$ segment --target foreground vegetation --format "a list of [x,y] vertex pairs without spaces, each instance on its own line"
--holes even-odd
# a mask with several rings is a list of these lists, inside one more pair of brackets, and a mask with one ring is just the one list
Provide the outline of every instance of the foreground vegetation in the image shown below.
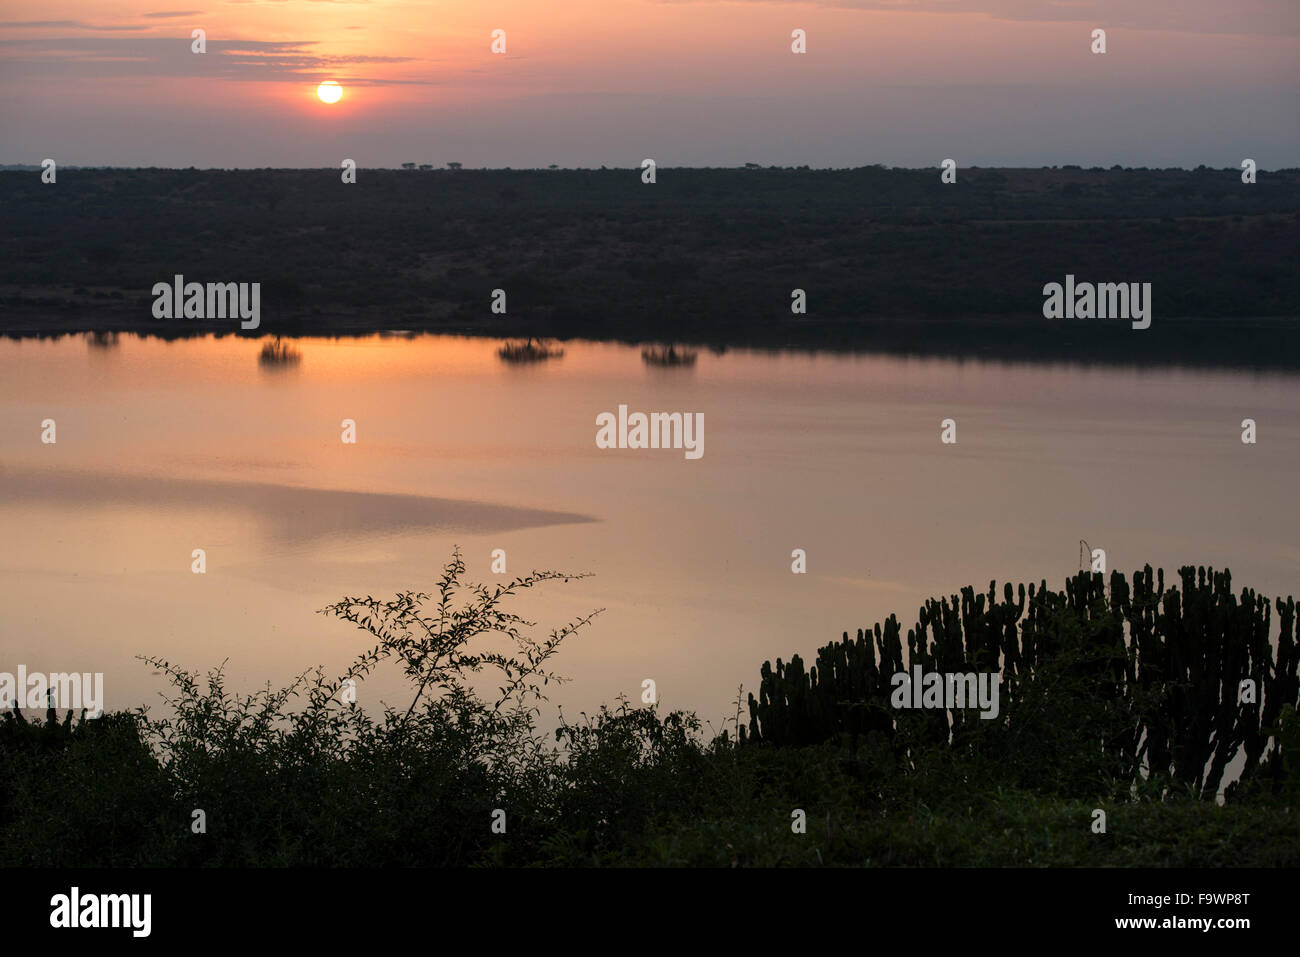
[[[520,591],[572,576],[540,571],[500,586],[465,586],[457,554],[432,592],[343,599],[323,611],[367,631],[377,642],[335,681],[309,672],[288,688],[242,696],[227,691],[219,670],[203,677],[156,660],[174,687],[167,718],[140,712],[28,724],[16,710],[0,724],[0,863],[10,866],[769,865],[1294,866],[1300,863],[1300,781],[1293,601],[1277,602],[1282,634],[1267,639],[1269,604],[1247,591],[1233,597],[1228,575],[1182,570],[1183,589],[1152,589],[1150,569],[1126,581],[1081,574],[1060,594],[1041,588],[999,604],[968,591],[961,603],[933,602],[909,637],[912,659],[944,667],[985,666],[989,647],[1007,664],[1003,719],[981,722],[975,712],[901,712],[882,708],[880,687],[852,682],[889,673],[896,622],[825,648],[807,676],[799,660],[767,666],[748,722],[711,737],[691,714],[617,705],[542,735],[536,712],[560,644],[593,621],[585,615],[535,640],[529,623],[506,607]],[[410,703],[373,716],[351,702],[350,683],[394,664],[410,679]],[[1248,763],[1221,805],[1216,768],[1241,753]],[[1262,695],[1254,704],[1236,700],[1239,676],[1260,675]],[[791,828],[796,809],[806,815],[806,833]]]

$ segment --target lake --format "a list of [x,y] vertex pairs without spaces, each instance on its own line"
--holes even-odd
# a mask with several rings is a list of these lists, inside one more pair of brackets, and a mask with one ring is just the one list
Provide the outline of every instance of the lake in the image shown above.
[[[647,361],[639,346],[567,341],[562,355],[527,363],[502,359],[502,340],[437,336],[294,340],[262,357],[269,340],[206,337],[171,341],[125,336],[0,341],[0,670],[103,672],[107,708],[155,703],[163,681],[134,655],[153,655],[198,671],[226,662],[233,687],[248,692],[318,664],[339,673],[369,637],[315,611],[341,597],[431,588],[455,544],[463,548],[470,581],[493,582],[492,550],[504,549],[510,576],[539,567],[594,575],[525,593],[514,609],[548,630],[599,607],[606,611],[562,649],[555,668],[573,679],[551,696],[569,717],[624,695],[639,703],[644,679],[654,679],[662,705],[693,709],[718,728],[766,658],[814,655],[818,646],[896,613],[907,628],[925,598],[1002,580],[1062,582],[1079,568],[1081,538],[1121,570],[1192,563],[1232,568],[1235,587],[1292,595],[1300,578],[1300,515],[1294,506],[1300,451],[1300,376],[1221,370],[995,363],[858,354],[704,350],[669,364]],[[598,448],[597,416],[634,411],[702,414],[702,455],[693,459],[679,449]],[[360,686],[359,701],[404,704],[402,680],[387,669]],[[1256,420],[1258,443],[1242,443],[1244,418]],[[805,550],[807,574],[791,573],[793,549]],[[955,420],[956,444],[941,442],[942,420]],[[206,574],[192,573],[192,551],[205,550]],[[355,443],[342,442],[343,419],[355,422]],[[54,419],[56,442],[42,443],[45,419]]]

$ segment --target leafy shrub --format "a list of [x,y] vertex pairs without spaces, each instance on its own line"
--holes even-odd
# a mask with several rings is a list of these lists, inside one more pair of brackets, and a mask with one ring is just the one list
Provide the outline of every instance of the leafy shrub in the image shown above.
[[[698,865],[1147,865],[1300,865],[1300,817],[1292,810],[1298,728],[1294,708],[1283,707],[1261,727],[1260,769],[1221,807],[1158,775],[1132,789],[1133,728],[1183,701],[1201,706],[1175,668],[1133,673],[1113,617],[1180,613],[1159,627],[1199,622],[1182,650],[1210,641],[1224,621],[1250,619],[1240,604],[1225,618],[1202,613],[1231,610],[1218,578],[1189,600],[1132,608],[1125,589],[1098,594],[1089,581],[1031,605],[1030,644],[1014,607],[985,605],[968,589],[960,605],[933,604],[922,616],[939,637],[911,654],[987,663],[990,648],[1016,641],[1009,720],[1002,722],[914,713],[899,722],[844,693],[869,674],[862,643],[838,642],[801,687],[800,667],[765,668],[760,734],[705,736],[695,715],[620,704],[561,724],[549,742],[536,721],[560,643],[592,621],[594,611],[534,640],[533,625],[505,607],[520,592],[567,575],[539,571],[496,587],[462,585],[465,566],[457,551],[431,593],[403,592],[390,599],[347,597],[322,610],[376,639],[337,680],[306,671],[285,687],[241,695],[228,690],[220,667],[202,676],[151,658],[171,684],[168,715],[154,719],[144,710],[77,722],[49,712],[41,725],[15,711],[0,718],[0,866]],[[387,661],[408,678],[411,700],[375,716],[351,703],[349,686]],[[775,734],[810,737],[828,726],[835,731],[820,742],[778,743]],[[875,657],[898,631],[892,619],[873,636]],[[1107,810],[1109,834],[1090,834],[1091,811]],[[792,684],[780,708],[773,707],[777,673]],[[508,814],[505,834],[489,828],[495,808]],[[1287,688],[1284,666],[1263,701]],[[791,832],[794,811],[806,815],[806,835]],[[195,810],[204,811],[206,831],[194,829]]]

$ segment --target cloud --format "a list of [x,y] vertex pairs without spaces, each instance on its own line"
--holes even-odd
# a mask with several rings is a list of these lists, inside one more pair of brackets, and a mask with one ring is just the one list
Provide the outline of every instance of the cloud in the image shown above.
[[[1300,4],[1293,0],[1165,0],[1161,3],[1154,0],[732,0],[741,3],[762,3],[792,6],[814,6],[873,11],[983,15],[994,19],[1051,23],[1066,22],[1086,23],[1094,27],[1139,29],[1210,34],[1274,35],[1300,36]],[[657,0],[662,3],[695,3],[709,0]]]
[[182,11],[171,11],[149,12],[140,15],[143,17],[153,19],[160,19],[202,15],[205,11],[197,10],[186,10]]
[[8,38],[0,41],[0,49],[9,63],[23,63],[28,73],[67,76],[221,77],[238,81],[304,80],[326,73],[355,85],[422,85],[430,82],[422,79],[393,80],[340,74],[345,68],[364,65],[414,62],[418,58],[359,54],[325,54],[314,51],[319,41],[208,40],[206,55],[192,54],[190,38],[131,37]]
[[102,26],[75,20],[47,20],[45,21],[6,21],[0,22],[0,29],[75,29],[97,31],[110,31],[121,32],[139,30],[137,26],[126,25]]

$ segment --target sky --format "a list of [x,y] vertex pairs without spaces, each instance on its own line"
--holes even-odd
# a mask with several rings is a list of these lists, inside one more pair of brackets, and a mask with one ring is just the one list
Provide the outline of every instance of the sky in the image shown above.
[[[635,167],[652,157],[660,167],[766,165],[929,167],[951,156],[962,166],[1237,166],[1249,156],[1264,170],[1300,166],[1300,3],[1295,0],[735,0],[446,0],[46,0],[40,4],[0,0],[0,163],[182,167],[336,167],[347,157],[363,168],[459,162],[468,167]],[[342,84],[343,99],[328,106],[315,93],[324,79]],[[194,29],[206,31],[206,54],[191,52]],[[1095,29],[1105,29],[1107,53],[1091,52]],[[806,31],[806,54],[790,50],[795,29]],[[505,30],[505,53],[492,52],[493,30]]]

